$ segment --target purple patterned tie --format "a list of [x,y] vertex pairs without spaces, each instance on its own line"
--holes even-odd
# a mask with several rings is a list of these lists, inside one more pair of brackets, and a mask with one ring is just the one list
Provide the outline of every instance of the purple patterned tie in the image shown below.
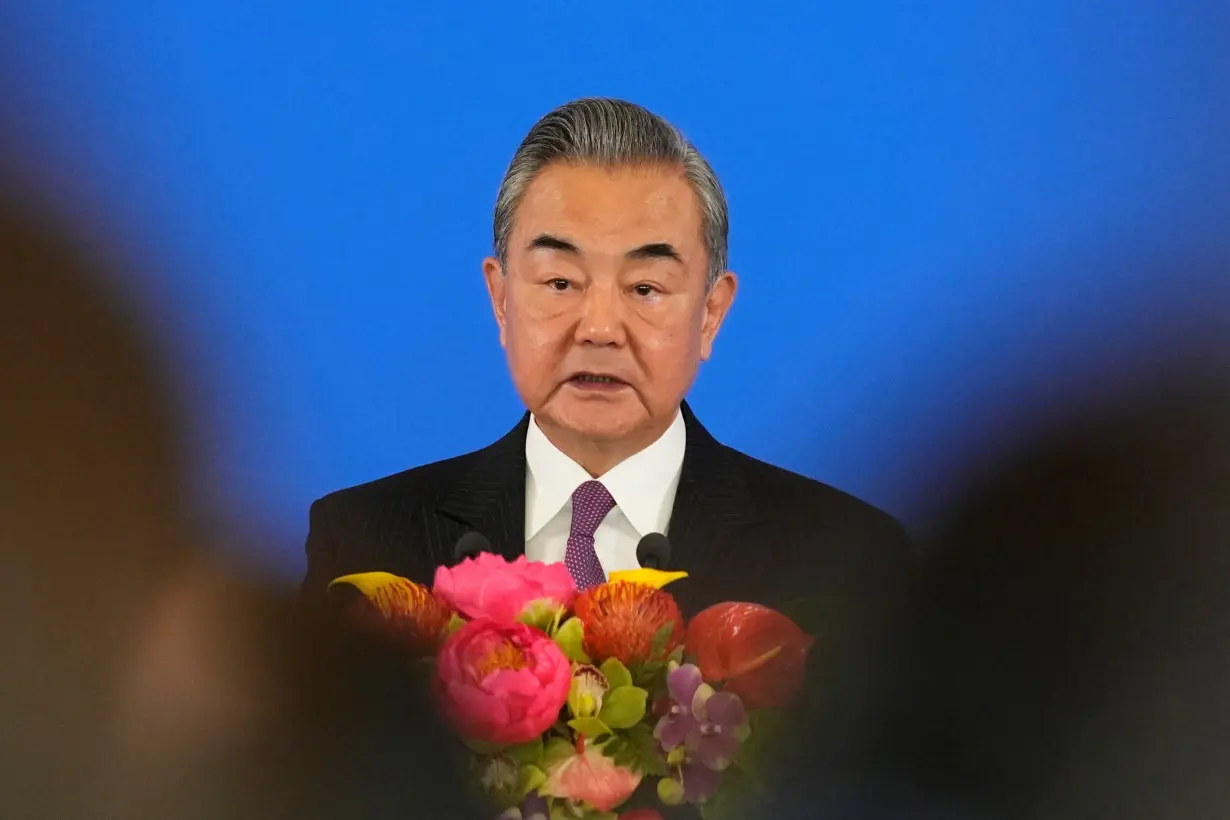
[[566,549],[565,562],[579,590],[584,590],[605,583],[605,574],[596,553],[594,535],[600,523],[616,505],[609,491],[600,482],[591,480],[583,483],[573,492],[571,526]]

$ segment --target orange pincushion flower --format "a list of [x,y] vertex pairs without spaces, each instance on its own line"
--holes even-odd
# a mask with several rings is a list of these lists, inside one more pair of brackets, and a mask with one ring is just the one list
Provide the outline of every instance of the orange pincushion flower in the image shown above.
[[584,626],[584,648],[587,654],[600,661],[615,657],[625,664],[652,660],[654,635],[666,626],[671,626],[670,636],[662,650],[664,656],[682,643],[685,635],[683,618],[673,597],[664,591],[644,584],[620,581],[601,585],[580,594],[574,602],[574,612]]
[[372,572],[344,576],[333,581],[330,586],[342,584],[351,585],[363,595],[354,611],[360,625],[401,643],[417,654],[427,655],[436,652],[443,640],[454,613],[426,587],[386,572]]

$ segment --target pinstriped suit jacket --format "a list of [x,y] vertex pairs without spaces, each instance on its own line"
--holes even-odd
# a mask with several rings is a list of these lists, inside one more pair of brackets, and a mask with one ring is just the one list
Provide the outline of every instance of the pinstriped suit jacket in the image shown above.
[[[687,615],[720,600],[745,600],[777,606],[802,597],[839,607],[844,614],[891,598],[910,564],[904,531],[890,516],[834,488],[757,460],[720,444],[704,429],[686,403],[682,409],[687,429],[686,451],[668,533],[673,548],[671,563],[692,576],[671,588]],[[312,504],[307,544],[308,570],[302,589],[309,600],[322,596],[329,581],[346,573],[382,570],[430,584],[436,565],[452,563],[455,543],[469,529],[483,533],[497,551],[512,559],[524,551],[525,438],[529,419],[528,413],[512,431],[485,449],[404,472],[326,496]]]

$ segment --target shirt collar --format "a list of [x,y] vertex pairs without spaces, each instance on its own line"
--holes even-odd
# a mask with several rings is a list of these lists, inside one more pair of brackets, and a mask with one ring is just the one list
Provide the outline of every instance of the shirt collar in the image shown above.
[[[686,446],[686,425],[680,412],[663,435],[649,446],[618,464],[599,479],[612,495],[618,508],[642,537],[650,532],[664,532],[669,522]],[[591,477],[584,469],[550,442],[532,417],[526,434],[526,540],[534,537],[568,502],[575,489]]]

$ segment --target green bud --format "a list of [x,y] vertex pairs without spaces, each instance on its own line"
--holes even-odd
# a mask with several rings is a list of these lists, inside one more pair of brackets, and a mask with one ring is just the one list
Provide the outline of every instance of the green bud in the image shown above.
[[664,804],[668,806],[676,806],[682,804],[684,800],[685,794],[683,785],[678,781],[671,778],[661,778],[657,784],[657,792],[659,800]]

